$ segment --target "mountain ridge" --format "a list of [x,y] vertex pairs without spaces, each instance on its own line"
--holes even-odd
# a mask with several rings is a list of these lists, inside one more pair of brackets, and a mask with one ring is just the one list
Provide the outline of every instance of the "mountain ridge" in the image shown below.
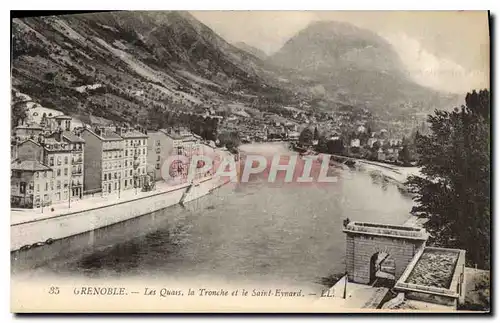
[[[13,39],[12,82],[13,88],[30,96],[49,107],[56,107],[67,113],[91,113],[95,115],[123,121],[130,119],[134,122],[147,122],[147,111],[144,107],[158,106],[168,109],[192,110],[200,112],[204,108],[217,106],[227,101],[247,100],[256,95],[273,98],[278,91],[282,97],[287,95],[285,89],[275,87],[272,71],[262,72],[262,62],[255,57],[231,45],[187,12],[120,11],[70,15],[18,18],[13,20]],[[100,84],[99,88],[80,93],[74,88]]]
[[435,108],[451,108],[447,105],[456,100],[456,96],[441,92],[421,85],[407,76],[406,69],[394,48],[387,40],[372,31],[357,27],[349,23],[325,20],[313,22],[298,32],[285,43],[280,50],[269,57],[268,62],[275,65],[288,68],[294,68],[299,72],[314,78],[325,87],[325,92],[330,94],[330,98],[334,100],[347,95],[383,114],[398,113],[402,106],[414,105],[414,112],[431,111]]

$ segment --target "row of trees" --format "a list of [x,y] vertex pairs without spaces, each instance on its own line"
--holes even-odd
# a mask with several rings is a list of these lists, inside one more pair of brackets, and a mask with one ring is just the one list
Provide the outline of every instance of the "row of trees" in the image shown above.
[[166,128],[178,125],[184,126],[190,129],[194,133],[200,136],[204,139],[213,141],[217,140],[218,120],[214,118],[206,117],[199,115],[190,114],[179,112],[175,112],[166,110],[160,106],[153,106],[148,113],[148,127],[152,129],[157,129]]

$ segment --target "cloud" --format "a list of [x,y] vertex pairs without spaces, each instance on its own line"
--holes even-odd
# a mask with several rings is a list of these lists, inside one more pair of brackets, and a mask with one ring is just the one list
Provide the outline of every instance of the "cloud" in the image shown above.
[[397,33],[389,33],[381,35],[393,45],[405,66],[410,77],[420,84],[443,91],[455,93],[463,93],[475,89],[488,87],[488,76],[485,72],[477,70],[469,70],[452,60],[444,57],[438,57],[424,48],[418,40],[410,37],[401,31]]

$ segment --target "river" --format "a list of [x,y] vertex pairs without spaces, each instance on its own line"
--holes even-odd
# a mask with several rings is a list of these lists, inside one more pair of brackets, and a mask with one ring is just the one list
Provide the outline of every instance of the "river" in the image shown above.
[[[181,279],[209,279],[231,281],[271,281],[275,283],[317,285],[320,280],[332,274],[344,272],[345,236],[342,232],[342,223],[344,219],[384,223],[403,224],[410,216],[409,212],[413,204],[410,198],[401,195],[396,186],[386,183],[378,183],[365,172],[337,169],[340,178],[336,183],[297,185],[292,184],[282,185],[269,184],[264,176],[255,176],[249,183],[224,186],[210,195],[189,203],[186,207],[176,206],[92,232],[57,241],[52,245],[48,245],[11,256],[13,274],[24,274],[33,278],[54,275],[61,277],[115,278],[120,277],[175,277]],[[271,155],[277,153],[293,154],[282,143],[269,144],[250,144],[241,147],[245,154],[255,153]]]

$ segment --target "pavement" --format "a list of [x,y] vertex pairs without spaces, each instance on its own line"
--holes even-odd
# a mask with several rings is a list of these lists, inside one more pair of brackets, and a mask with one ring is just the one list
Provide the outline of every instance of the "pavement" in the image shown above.
[[102,196],[101,194],[89,195],[80,200],[73,200],[69,203],[65,201],[41,208],[31,209],[11,209],[11,225],[23,223],[41,219],[45,219],[59,216],[83,211],[95,208],[103,207],[111,204],[115,204],[129,201],[182,188],[188,186],[188,183],[177,184],[173,184],[162,181],[156,182],[156,187],[151,191],[143,192],[139,189],[132,188],[127,190],[121,191],[120,194],[116,193],[112,193],[108,195]]

